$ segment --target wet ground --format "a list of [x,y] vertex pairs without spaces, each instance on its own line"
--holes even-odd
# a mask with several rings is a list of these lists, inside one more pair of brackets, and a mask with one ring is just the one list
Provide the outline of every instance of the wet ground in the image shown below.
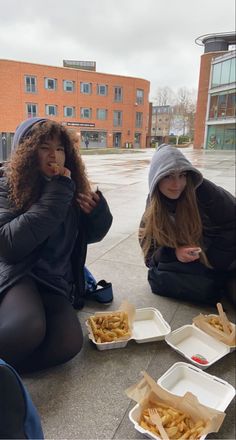
[[[124,390],[139,380],[141,371],[145,370],[156,380],[174,363],[184,361],[183,357],[173,350],[163,341],[139,344],[131,340],[125,348],[99,352],[88,339],[85,324],[85,320],[96,311],[104,310],[104,306],[90,302],[78,315],[84,329],[84,345],[81,353],[66,365],[33,375],[25,379],[34,401],[40,412],[46,439],[84,439],[111,440],[139,439],[146,438],[135,430],[129,419],[129,410],[135,405],[125,395]],[[116,310],[126,298],[138,308],[155,307],[160,311],[173,330],[186,324],[191,324],[193,317],[201,313],[216,313],[214,308],[175,301],[152,294],[147,281],[147,272],[137,239],[137,232],[140,219],[144,209],[147,192],[147,183],[148,167],[154,150],[134,154],[94,156],[84,156],[89,175],[95,189],[97,184],[108,200],[114,219],[113,224],[108,234],[102,242],[89,246],[87,265],[97,279],[112,281],[115,301],[105,310]],[[225,151],[194,151],[190,148],[181,150],[205,176],[233,193],[235,188],[234,173],[235,152]],[[206,372],[219,377],[235,386],[235,356],[232,352],[208,368]],[[207,438],[216,439],[235,439],[235,407],[233,401],[226,410],[226,420],[218,433],[210,434]],[[231,320],[235,318],[234,310],[226,303],[227,312]]]

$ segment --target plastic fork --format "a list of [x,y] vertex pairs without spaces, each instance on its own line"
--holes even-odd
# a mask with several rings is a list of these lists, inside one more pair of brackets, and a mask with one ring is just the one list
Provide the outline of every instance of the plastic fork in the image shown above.
[[217,303],[217,307],[219,315],[221,321],[223,326],[224,331],[228,336],[230,333],[230,327],[231,329],[230,323],[224,311],[221,303]]
[[150,418],[152,423],[155,424],[159,431],[163,440],[169,440],[169,438],[162,424],[162,421],[159,415],[157,410],[154,408],[152,408],[148,410]]

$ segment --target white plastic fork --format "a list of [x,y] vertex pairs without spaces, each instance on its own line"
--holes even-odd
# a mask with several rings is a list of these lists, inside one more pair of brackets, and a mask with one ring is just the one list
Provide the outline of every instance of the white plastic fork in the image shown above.
[[154,408],[152,408],[148,410],[150,418],[152,423],[155,424],[159,431],[163,440],[169,440],[169,438],[162,424],[162,422],[157,410]]

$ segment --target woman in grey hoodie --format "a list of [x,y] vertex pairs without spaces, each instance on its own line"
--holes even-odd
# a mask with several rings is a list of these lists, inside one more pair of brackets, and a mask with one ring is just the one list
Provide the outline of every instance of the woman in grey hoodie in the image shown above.
[[202,175],[186,158],[177,148],[163,143],[156,151],[151,162],[149,174],[149,194],[146,209],[141,222],[139,236],[146,264],[149,268],[148,278],[152,291],[160,295],[173,297],[186,300],[214,303],[220,299],[226,286],[235,276],[236,263],[235,258],[235,199],[230,193],[206,179]]

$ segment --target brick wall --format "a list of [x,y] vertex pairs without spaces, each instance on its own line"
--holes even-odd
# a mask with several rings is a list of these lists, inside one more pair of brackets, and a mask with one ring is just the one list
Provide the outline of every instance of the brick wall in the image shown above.
[[[34,103],[38,105],[38,116],[45,117],[45,104],[52,104],[58,106],[58,115],[50,118],[60,122],[86,122],[95,124],[95,128],[76,127],[77,132],[85,130],[102,130],[107,132],[108,146],[112,146],[113,133],[117,131],[122,133],[122,146],[126,142],[134,142],[134,136],[135,132],[141,133],[141,146],[145,148],[148,134],[149,122],[149,91],[150,85],[149,81],[143,79],[81,70],[61,67],[56,67],[9,60],[0,60],[0,132],[14,132],[17,125],[23,120],[27,118],[26,109],[26,103]],[[37,93],[29,93],[25,92],[24,80],[25,75],[37,76]],[[113,110],[119,110],[123,112],[123,120],[122,127],[113,127]],[[57,90],[47,90],[44,86],[44,77],[57,79]],[[115,102],[113,98],[114,94],[113,89],[114,86],[119,86],[123,88],[123,102],[119,103]],[[92,94],[90,95],[80,93],[80,82],[88,82],[92,83]],[[63,80],[71,80],[75,82],[76,86],[75,92],[65,92],[63,89]],[[71,106],[76,108],[76,116],[73,118],[66,118],[63,114],[63,106]],[[97,108],[104,108],[108,110],[108,119],[104,121],[96,120],[96,112]],[[87,107],[92,109],[92,118],[84,120],[80,118],[80,107]],[[108,85],[108,96],[103,96],[97,95],[97,84],[104,84]],[[142,128],[135,128],[135,116],[136,112],[143,112],[143,124]],[[136,89],[144,89],[144,103],[136,105]]]

